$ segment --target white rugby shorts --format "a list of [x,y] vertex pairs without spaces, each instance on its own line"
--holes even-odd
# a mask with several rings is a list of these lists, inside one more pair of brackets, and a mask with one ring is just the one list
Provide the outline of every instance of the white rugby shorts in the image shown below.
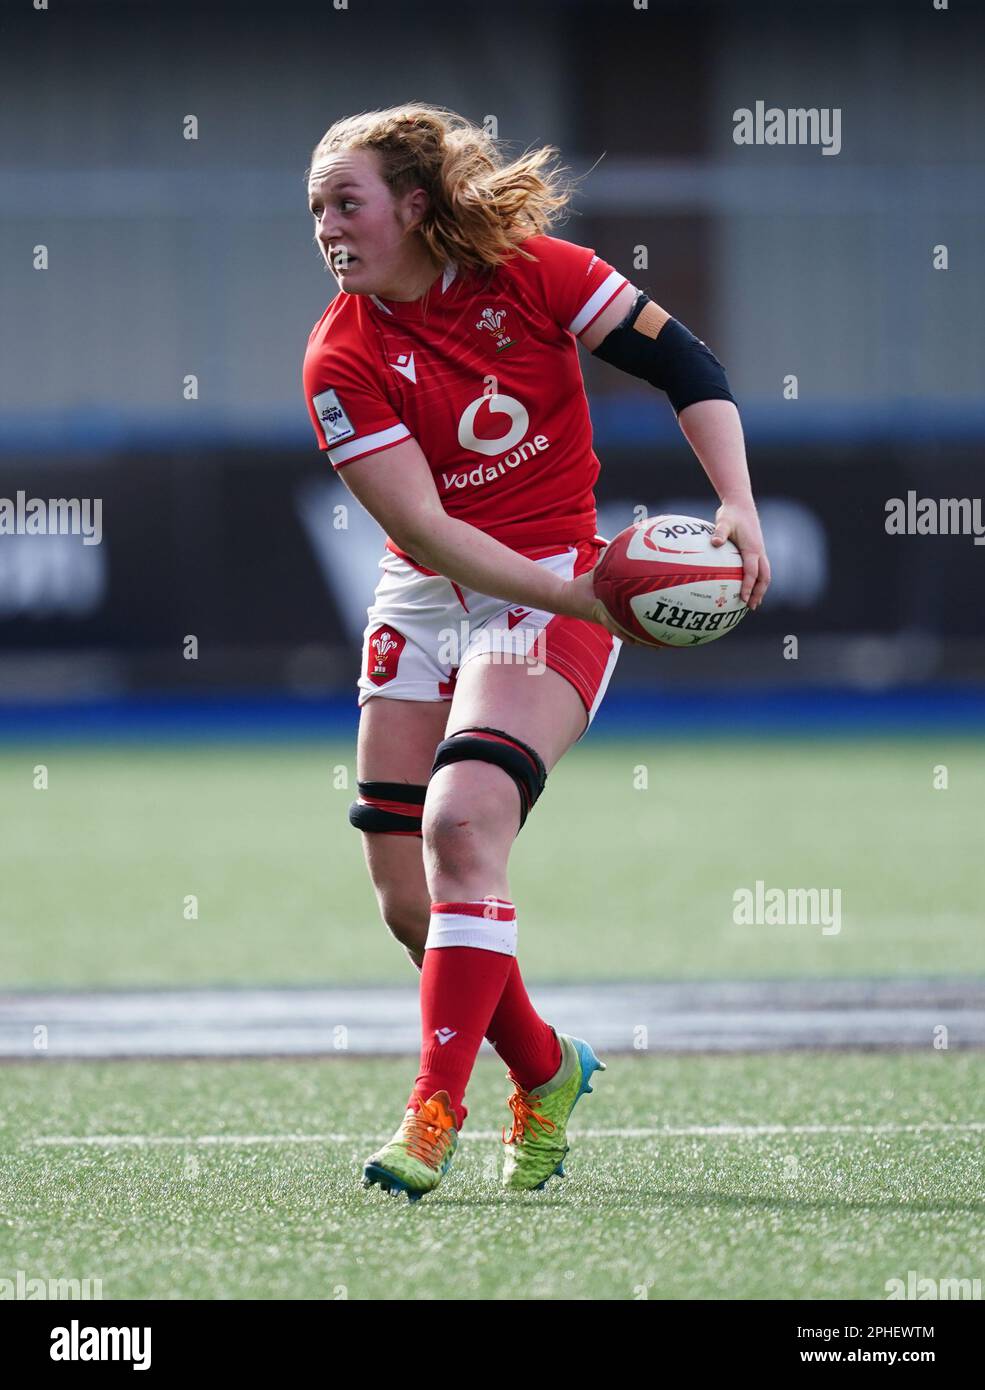
[[[415,701],[451,701],[458,675],[466,663],[485,653],[492,662],[523,663],[532,674],[545,668],[556,670],[574,685],[587,711],[586,732],[603,698],[621,648],[622,640],[595,623],[511,604],[462,587],[387,548],[380,562],[381,575],[364,631],[361,673],[358,680],[358,705],[373,697]],[[606,542],[598,537],[572,545],[529,547],[522,552],[567,580],[593,568]]]

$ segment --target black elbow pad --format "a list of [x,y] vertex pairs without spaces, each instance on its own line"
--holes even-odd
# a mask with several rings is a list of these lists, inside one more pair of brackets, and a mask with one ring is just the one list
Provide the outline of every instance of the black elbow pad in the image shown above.
[[688,405],[710,399],[734,400],[722,365],[708,347],[677,320],[669,317],[655,338],[634,326],[646,304],[653,302],[641,291],[628,315],[618,327],[611,331],[594,351],[593,355],[665,391],[677,415]]

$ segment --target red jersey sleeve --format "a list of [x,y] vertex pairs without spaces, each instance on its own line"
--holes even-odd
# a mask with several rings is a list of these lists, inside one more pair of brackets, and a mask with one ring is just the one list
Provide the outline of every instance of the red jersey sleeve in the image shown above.
[[334,469],[389,447],[410,437],[410,431],[400,419],[368,364],[361,363],[357,356],[329,343],[317,343],[313,337],[305,357],[303,372],[305,398],[320,450],[326,451]]
[[530,240],[528,249],[538,257],[539,275],[547,308],[555,322],[577,337],[591,324],[627,283],[627,279],[590,249],[553,237],[541,236]]

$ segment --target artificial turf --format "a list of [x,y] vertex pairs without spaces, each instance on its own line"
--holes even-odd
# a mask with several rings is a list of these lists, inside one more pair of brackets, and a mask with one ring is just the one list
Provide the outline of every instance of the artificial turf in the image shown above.
[[[505,1194],[498,1186],[500,1147],[494,1133],[509,1119],[503,1064],[481,1060],[469,1091],[470,1114],[452,1170],[437,1191],[414,1203],[360,1187],[361,1161],[396,1128],[415,1070],[410,1060],[60,1063],[41,1061],[4,1067],[0,1178],[0,1278],[99,1278],[104,1298],[507,1299],[885,1299],[887,1282],[896,1278],[981,1279],[985,1208],[981,1161],[985,1057],[929,1048],[922,1053],[615,1057],[574,1113],[566,1176],[539,1194]],[[723,1126],[746,1127],[739,1133],[665,1132]],[[814,1132],[754,1131],[763,1126],[812,1126]],[[100,1142],[62,1144],[45,1140],[105,1136]]]
[[[924,735],[910,739],[730,742],[726,739],[662,743],[656,738],[586,741],[563,758],[514,846],[510,867],[524,973],[533,981],[980,975],[980,814],[985,776],[985,750],[979,741]],[[0,978],[7,989],[219,984],[413,983],[414,971],[380,919],[359,841],[345,814],[356,787],[352,743],[172,747],[44,745],[44,740],[0,751],[0,790],[5,804],[3,924]],[[754,891],[757,880],[767,887],[839,891],[840,931],[825,933],[819,925],[737,925],[733,918],[736,890]],[[35,789],[37,766],[47,768],[47,790]]]

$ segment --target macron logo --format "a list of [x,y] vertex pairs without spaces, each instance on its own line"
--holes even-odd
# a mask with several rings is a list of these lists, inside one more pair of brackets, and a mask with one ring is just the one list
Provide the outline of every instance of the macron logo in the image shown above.
[[439,1028],[434,1031],[440,1045],[444,1045],[457,1035],[456,1031],[448,1028]]
[[401,354],[396,360],[389,363],[393,369],[405,377],[414,384],[416,384],[416,373],[414,359],[414,352],[408,354]]

